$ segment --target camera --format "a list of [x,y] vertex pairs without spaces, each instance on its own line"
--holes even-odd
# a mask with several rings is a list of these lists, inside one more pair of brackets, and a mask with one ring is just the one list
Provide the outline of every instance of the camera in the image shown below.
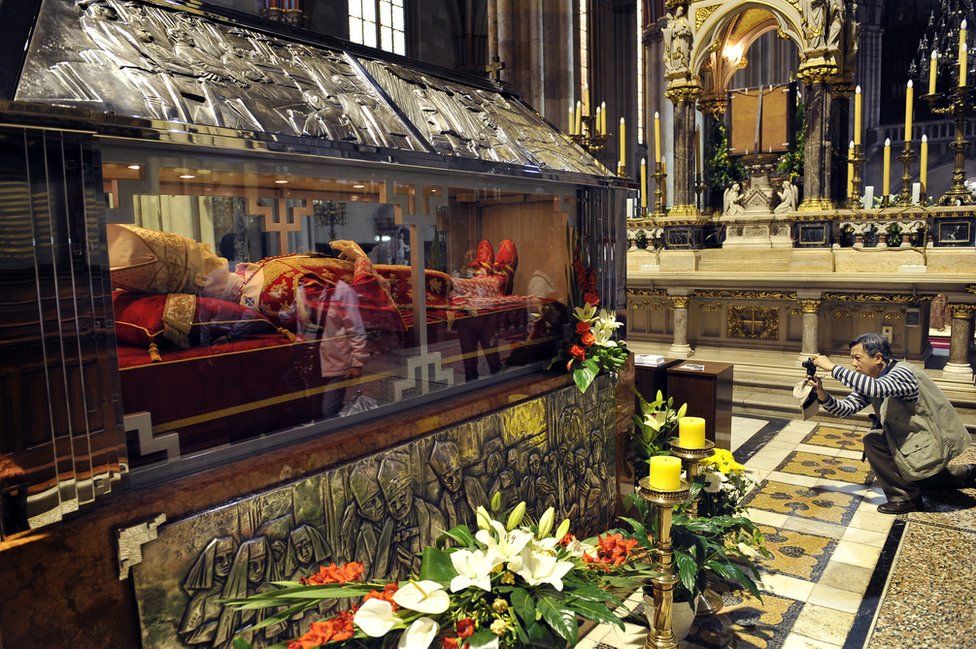
[[807,376],[811,378],[815,376],[817,369],[812,357],[811,357],[806,360],[802,362],[802,366],[806,369]]

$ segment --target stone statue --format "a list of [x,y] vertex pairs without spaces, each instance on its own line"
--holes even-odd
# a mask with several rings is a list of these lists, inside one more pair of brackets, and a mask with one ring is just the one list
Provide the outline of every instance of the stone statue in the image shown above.
[[774,213],[782,213],[795,211],[797,207],[798,191],[797,187],[788,180],[784,180],[782,186],[782,190],[777,193],[780,199],[780,203],[774,208]]
[[726,189],[723,195],[723,215],[730,216],[740,214],[745,210],[742,204],[743,196],[740,183],[734,182],[730,187]]
[[841,36],[844,30],[846,19],[846,8],[843,0],[829,0],[828,15],[828,26],[826,40],[826,46],[828,50],[835,52],[841,53]]
[[811,0],[803,5],[803,16],[804,36],[806,37],[809,48],[813,50],[820,50],[824,48],[825,44],[825,24],[827,9],[825,5],[825,0]]
[[667,74],[687,72],[690,62],[690,55],[692,43],[692,31],[686,15],[686,10],[684,6],[679,6],[675,11],[674,16],[670,22],[670,27],[665,44],[666,53],[665,58],[665,66]]

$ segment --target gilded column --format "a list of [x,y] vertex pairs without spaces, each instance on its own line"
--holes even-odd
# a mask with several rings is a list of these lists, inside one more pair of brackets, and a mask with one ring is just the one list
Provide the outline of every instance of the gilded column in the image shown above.
[[801,308],[802,326],[801,348],[800,361],[805,360],[809,357],[818,354],[819,326],[819,308],[821,304],[821,299],[798,299]]
[[693,351],[689,344],[688,337],[688,322],[689,318],[688,309],[689,296],[685,295],[669,295],[672,311],[673,309],[673,343],[666,353],[670,356],[680,358],[687,358],[692,355]]
[[973,381],[974,375],[972,367],[969,361],[969,350],[973,334],[971,317],[976,309],[976,304],[950,304],[949,308],[951,315],[949,359],[943,371],[944,378],[969,383]]

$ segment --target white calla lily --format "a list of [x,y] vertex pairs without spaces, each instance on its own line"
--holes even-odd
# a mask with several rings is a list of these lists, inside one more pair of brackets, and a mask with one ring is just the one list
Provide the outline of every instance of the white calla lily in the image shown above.
[[457,592],[473,586],[490,592],[491,588],[490,574],[495,565],[494,557],[490,552],[479,551],[458,550],[450,555],[453,566],[458,575],[451,580],[450,587],[451,592]]
[[428,580],[422,581],[412,581],[398,589],[391,599],[402,608],[427,614],[439,614],[445,612],[450,607],[450,598],[448,594],[439,583]]
[[438,623],[427,617],[423,617],[414,621],[406,630],[401,637],[397,646],[400,649],[427,649],[436,637],[440,629]]
[[533,537],[532,533],[519,529],[509,532],[497,520],[491,522],[492,531],[480,530],[475,535],[476,539],[486,547],[486,553],[492,557],[494,566],[507,562],[519,554]]
[[398,618],[394,615],[392,605],[387,601],[379,599],[369,599],[355,613],[353,621],[365,634],[371,637],[383,637],[399,622]]
[[556,590],[561,591],[563,587],[562,579],[574,566],[573,562],[563,561],[558,561],[556,557],[546,553],[535,552],[530,548],[526,548],[510,562],[508,568],[524,579],[529,586],[536,586],[542,584],[551,584]]

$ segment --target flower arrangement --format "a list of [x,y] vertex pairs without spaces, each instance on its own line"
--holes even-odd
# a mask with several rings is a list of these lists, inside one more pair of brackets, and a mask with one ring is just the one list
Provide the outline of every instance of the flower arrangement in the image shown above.
[[[554,510],[549,507],[535,524],[524,524],[526,505],[522,501],[510,512],[504,525],[481,506],[477,511],[478,530],[473,532],[464,524],[445,532],[435,546],[424,549],[419,573],[402,582],[363,581],[363,564],[328,565],[298,582],[275,582],[276,589],[225,603],[240,608],[269,609],[270,614],[246,633],[299,616],[328,600],[352,597],[358,604],[325,620],[313,622],[308,632],[280,647],[295,649],[340,646],[391,646],[394,641],[399,649],[497,649],[525,646],[550,647],[578,642],[578,618],[623,626],[612,610],[620,602],[607,591],[612,587],[637,587],[651,575],[645,547],[619,534],[607,534],[590,543],[578,540],[570,532],[570,520],[563,520],[553,534]],[[249,647],[244,638],[235,639],[235,649]]]
[[634,392],[639,401],[640,413],[634,415],[635,432],[632,438],[632,446],[635,458],[635,471],[641,475],[647,474],[649,458],[658,455],[667,454],[667,440],[672,436],[680,418],[687,413],[687,404],[683,404],[675,410],[673,397],[664,398],[662,393],[659,389],[654,401],[648,402],[635,388]]
[[602,369],[618,369],[623,366],[629,353],[624,340],[614,340],[616,330],[624,324],[618,322],[615,315],[607,309],[598,309],[600,302],[596,281],[595,273],[576,260],[573,265],[577,288],[582,298],[582,306],[577,306],[574,310],[574,316],[576,321],[573,338],[567,350],[562,351],[552,364],[566,360],[566,370],[572,373],[574,381],[580,392],[585,392]]
[[715,449],[714,455],[699,463],[705,480],[700,497],[699,514],[703,516],[732,516],[741,515],[745,510],[743,503],[746,494],[752,486],[752,481],[745,475],[745,467],[736,461],[730,451],[722,449]]

